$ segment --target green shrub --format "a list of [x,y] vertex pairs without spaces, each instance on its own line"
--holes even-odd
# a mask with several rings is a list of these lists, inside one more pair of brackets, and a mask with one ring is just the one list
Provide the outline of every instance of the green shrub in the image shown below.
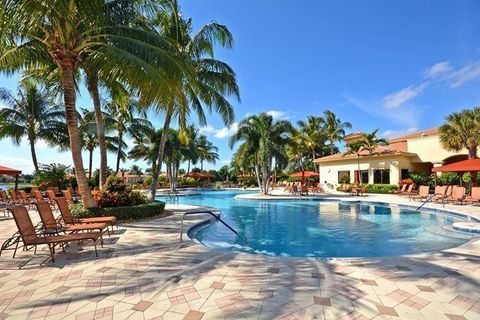
[[59,187],[60,189],[64,189],[70,185],[70,181],[68,177],[70,170],[70,166],[65,165],[56,163],[45,165],[47,164],[41,164],[39,170],[35,172],[33,183],[40,186],[41,188],[54,187]]
[[391,193],[398,190],[398,186],[397,185],[377,184],[370,184],[372,185],[367,185],[367,192],[370,193],[384,194]]
[[147,218],[164,214],[165,203],[160,201],[157,201],[148,203],[134,206],[115,207],[103,208],[90,208],[88,209],[84,208],[82,204],[74,204],[70,205],[70,209],[74,217],[79,218],[99,217],[104,216],[115,216],[119,220],[134,220]]
[[93,195],[99,207],[105,208],[108,207],[116,207],[133,206],[142,204],[146,204],[148,201],[147,196],[139,190],[133,190],[126,184],[122,178],[114,176],[109,176],[104,185],[100,191],[94,191]]
[[459,176],[457,173],[443,172],[438,178],[438,183],[441,185],[458,185],[460,182]]
[[422,185],[426,185],[433,186],[435,182],[434,176],[432,174],[428,173],[410,173],[409,176],[412,181],[418,186]]

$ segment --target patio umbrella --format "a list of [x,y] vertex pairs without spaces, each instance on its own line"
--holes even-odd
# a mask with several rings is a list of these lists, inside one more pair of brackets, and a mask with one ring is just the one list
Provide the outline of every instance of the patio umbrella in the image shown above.
[[302,171],[294,173],[289,176],[291,178],[301,178],[301,182],[302,186],[304,184],[304,180],[305,178],[314,177],[318,177],[319,175],[318,173],[311,171]]
[[23,172],[21,170],[13,169],[8,167],[2,166],[0,166],[0,174],[10,175],[14,175],[15,177],[15,192],[18,188],[18,179],[19,175]]

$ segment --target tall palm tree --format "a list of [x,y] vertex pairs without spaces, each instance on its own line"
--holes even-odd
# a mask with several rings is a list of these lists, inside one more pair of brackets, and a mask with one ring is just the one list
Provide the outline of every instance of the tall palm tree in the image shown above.
[[[480,144],[480,106],[472,109],[465,109],[459,112],[452,113],[446,117],[446,123],[440,127],[439,131],[440,135],[440,142],[445,149],[458,152],[465,148],[468,152],[468,158],[471,159],[477,158],[478,153],[478,148]],[[476,185],[477,177],[477,172],[472,172],[472,180]]]
[[[112,15],[107,0],[60,0],[40,1],[18,0],[0,0],[0,64],[0,71],[10,73],[20,70],[56,65],[60,78],[60,86],[63,96],[72,157],[78,184],[84,206],[95,207],[96,203],[90,193],[82,159],[80,138],[76,110],[75,76],[83,66],[88,66],[93,70],[101,70],[104,75],[111,78],[128,79],[131,85],[135,85],[139,88],[149,88],[148,94],[161,94],[162,90],[157,92],[157,88],[166,86],[164,71],[177,67],[178,63],[172,63],[171,46],[158,35],[142,30],[115,26],[110,19]],[[141,70],[146,77],[126,77],[126,71],[134,68]],[[151,83],[156,83],[155,88],[151,88]],[[165,50],[161,46],[170,48]],[[156,54],[152,55],[153,50]]]
[[377,138],[378,128],[370,133],[364,134],[362,135],[363,147],[364,150],[368,151],[369,163],[369,167],[368,171],[369,181],[370,181],[372,173],[371,170],[371,160],[372,154],[376,148],[380,146],[384,146],[388,145],[388,141],[385,139],[381,138]]
[[[116,131],[117,143],[116,142],[117,151],[116,166],[115,173],[118,173],[120,166],[120,162],[122,158],[123,140],[128,136],[133,138],[142,136],[152,128],[152,124],[145,118],[145,114],[140,112],[137,104],[129,95],[121,94],[117,94],[112,97],[112,100],[105,105],[105,121],[107,125],[107,129]],[[142,117],[138,117],[139,114]]]
[[289,142],[289,135],[293,129],[289,121],[284,120],[274,121],[271,115],[262,112],[258,115],[253,115],[243,120],[239,123],[238,130],[230,139],[229,143],[231,148],[238,142],[243,141],[241,148],[248,153],[254,154],[255,158],[255,171],[261,194],[268,194],[273,162],[274,158],[281,158],[285,152],[284,146]]
[[191,164],[195,165],[198,162],[199,158],[199,151],[197,147],[198,133],[198,129],[193,125],[189,125],[186,130],[187,138],[187,147],[185,151],[184,152],[184,160],[187,161],[187,169],[186,173],[188,174],[190,171]]
[[134,137],[134,144],[132,148],[128,153],[128,158],[136,160],[143,160],[151,165],[151,172],[154,172],[156,170],[158,151],[160,140],[162,134],[162,130],[155,130],[153,127],[147,130],[143,135]]
[[364,143],[366,143],[362,140],[357,140],[347,144],[347,149],[343,156],[349,155],[351,154],[356,156],[359,179],[360,184],[363,184],[362,180],[360,166],[360,158],[361,152],[364,148]]
[[[322,124],[324,123],[323,118],[320,117],[308,116],[306,121],[300,120],[297,124],[299,128],[298,131],[305,145],[311,153],[312,161],[316,159],[316,149],[323,146],[325,141],[325,135],[323,131]],[[314,169],[317,173],[317,168],[314,162]]]
[[65,128],[64,113],[61,107],[53,104],[51,95],[42,88],[29,81],[24,81],[19,86],[15,94],[4,88],[0,88],[0,101],[2,101],[8,106],[0,110],[0,139],[8,137],[16,144],[20,144],[23,138],[26,137],[30,146],[30,150],[33,163],[35,170],[38,171],[39,167],[35,147],[36,142],[43,140],[52,145],[57,145],[59,140],[55,132],[61,132]]
[[205,135],[200,135],[195,142],[198,154],[198,157],[200,161],[201,171],[203,171],[203,165],[204,161],[214,164],[217,162],[215,161],[219,159],[218,151],[218,147],[217,147],[210,141],[209,141]]
[[345,129],[350,129],[352,126],[350,122],[343,122],[332,112],[327,109],[324,113],[323,119],[324,123],[323,126],[326,137],[330,143],[330,154],[334,154],[334,143],[337,141],[342,141],[345,136]]
[[191,19],[186,19],[182,16],[177,0],[167,0],[163,2],[163,10],[158,12],[157,18],[151,23],[159,29],[159,33],[170,40],[179,52],[178,57],[190,68],[172,79],[170,95],[166,97],[162,96],[151,100],[142,96],[144,104],[154,104],[159,112],[163,112],[165,117],[157,162],[157,169],[152,175],[152,183],[150,187],[150,199],[154,200],[158,179],[165,153],[165,148],[172,119],[178,118],[181,139],[186,140],[186,122],[192,112],[197,114],[199,125],[206,125],[205,108],[210,111],[214,111],[220,115],[225,125],[231,125],[234,120],[234,109],[226,97],[232,96],[239,100],[239,89],[236,82],[236,75],[232,68],[226,63],[214,58],[214,48],[216,44],[226,48],[231,48],[233,44],[233,38],[227,27],[214,22],[205,25],[196,33],[192,35],[192,24]]

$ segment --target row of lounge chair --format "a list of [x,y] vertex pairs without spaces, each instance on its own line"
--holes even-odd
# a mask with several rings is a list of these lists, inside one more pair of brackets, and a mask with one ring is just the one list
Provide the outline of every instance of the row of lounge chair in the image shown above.
[[284,187],[284,192],[289,192],[293,194],[294,195],[308,195],[310,191],[310,193],[318,193],[322,191],[321,185],[320,183],[311,186],[303,185],[299,182],[287,182]]
[[19,247],[27,251],[34,249],[35,255],[37,250],[37,245],[47,245],[49,250],[52,261],[54,262],[54,254],[57,246],[61,246],[64,251],[66,245],[71,242],[79,242],[89,240],[93,242],[96,256],[98,256],[97,247],[98,241],[103,248],[103,235],[106,231],[110,236],[110,231],[114,234],[114,228],[117,224],[117,220],[115,216],[75,219],[71,213],[66,198],[60,197],[55,199],[57,208],[61,215],[58,219],[55,218],[50,204],[47,200],[37,200],[34,204],[40,216],[41,224],[35,226],[32,221],[26,206],[21,204],[10,206],[6,209],[11,211],[18,230],[15,234],[4,242],[0,249],[0,256],[4,250],[14,250],[13,258],[16,254]]
[[430,193],[430,187],[423,185],[418,187],[418,191],[412,190],[414,188],[410,187],[403,191],[401,190],[399,194],[403,196],[407,196],[412,200],[424,201],[428,201],[445,204],[445,203],[462,204],[476,204],[480,203],[480,187],[472,187],[470,195],[466,195],[466,188],[461,186],[436,186],[433,194]]
[[[37,188],[32,188],[31,194],[27,194],[26,191],[22,190],[14,191],[16,190],[9,190],[8,193],[4,190],[0,190],[0,203],[5,206],[19,204],[27,206],[30,209],[35,209],[34,203],[37,201],[46,200],[49,202],[52,207],[56,206],[57,193],[53,189],[49,189],[45,191],[46,198]],[[62,191],[62,195],[65,199],[69,205],[70,204],[78,200],[78,196],[73,196],[73,189],[67,189]]]

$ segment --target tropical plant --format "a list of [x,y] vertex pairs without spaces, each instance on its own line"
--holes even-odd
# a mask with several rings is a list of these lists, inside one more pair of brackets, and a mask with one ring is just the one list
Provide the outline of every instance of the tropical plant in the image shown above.
[[214,57],[214,48],[216,44],[226,48],[231,48],[233,44],[233,37],[226,26],[213,22],[201,27],[197,33],[192,34],[192,21],[183,17],[180,11],[177,0],[162,1],[163,8],[152,22],[154,27],[158,27],[159,33],[170,40],[179,52],[178,56],[185,65],[190,66],[189,71],[172,78],[170,95],[166,99],[163,95],[158,98],[150,100],[142,96],[146,104],[154,104],[159,112],[165,112],[163,131],[160,143],[156,169],[153,173],[152,183],[150,187],[150,199],[154,200],[159,173],[165,154],[165,147],[168,137],[168,129],[173,118],[177,118],[179,123],[180,135],[183,141],[187,139],[186,123],[191,113],[196,113],[198,117],[198,124],[204,126],[206,122],[204,107],[209,111],[213,110],[219,114],[226,125],[232,125],[234,118],[234,112],[233,107],[225,97],[233,96],[239,100],[239,91],[236,81],[235,73],[230,66]]
[[376,148],[380,146],[384,146],[388,145],[388,141],[385,139],[381,138],[377,138],[378,128],[370,133],[365,134],[362,134],[363,148],[365,150],[368,152],[369,164],[368,171],[369,181],[372,174],[371,167],[371,161],[372,155]]
[[323,121],[324,121],[323,126],[323,130],[326,137],[330,144],[330,154],[334,154],[335,149],[333,144],[337,141],[342,141],[345,136],[345,129],[350,129],[352,126],[350,122],[343,122],[332,112],[328,110],[324,112]]
[[266,113],[261,113],[258,115],[253,115],[241,121],[238,126],[238,130],[230,139],[229,144],[231,148],[238,142],[242,141],[241,147],[244,155],[245,153],[254,155],[254,162],[255,172],[260,190],[261,194],[268,194],[269,190],[271,173],[272,173],[272,163],[274,158],[280,158],[284,156],[285,150],[284,146],[288,143],[290,135],[293,129],[289,121],[283,120],[274,121],[272,116]]
[[[9,73],[26,69],[48,69],[55,65],[54,72],[60,76],[60,86],[63,96],[73,162],[83,203],[87,207],[94,207],[96,204],[90,193],[82,159],[80,137],[77,125],[75,79],[80,69],[88,66],[89,70],[101,70],[102,75],[111,79],[126,79],[132,87],[149,89],[144,93],[155,95],[168,91],[165,70],[171,70],[178,66],[171,54],[175,49],[158,34],[136,28],[116,27],[111,18],[115,16],[112,12],[113,8],[130,7],[123,1],[124,6],[118,6],[117,2],[98,0],[62,0],[40,1],[16,0],[0,0],[0,70]],[[135,77],[129,77],[126,71],[135,69],[139,71]],[[156,83],[153,89],[151,83]],[[137,75],[143,74],[144,78]]]
[[33,182],[37,185],[44,185],[48,187],[57,187],[61,189],[65,189],[69,185],[68,181],[68,176],[71,170],[70,166],[65,165],[57,163],[53,163],[51,164],[41,164],[35,174]]
[[205,135],[200,135],[195,142],[195,144],[197,151],[198,157],[200,161],[200,168],[202,172],[203,170],[203,165],[204,161],[208,162],[209,163],[215,164],[219,157],[218,152],[217,154],[218,148],[210,141],[209,141]]
[[129,170],[131,174],[139,176],[142,176],[143,174],[143,173],[140,167],[139,166],[134,164],[134,165],[131,166],[130,170]]
[[[301,138],[305,146],[311,153],[312,161],[316,159],[317,155],[317,148],[321,148],[324,144],[325,140],[325,135],[322,126],[324,122],[323,118],[311,116],[307,116],[307,120],[305,121],[302,120],[297,122],[298,128],[298,133],[301,134]],[[314,171],[317,172],[317,168],[314,163]]]
[[158,156],[158,150],[162,133],[162,130],[156,130],[152,127],[147,130],[143,135],[135,137],[134,140],[134,145],[128,153],[128,158],[136,160],[143,160],[152,166],[151,167],[150,172],[155,172],[157,163],[156,161]]
[[[107,131],[114,130],[116,133],[117,144],[116,142],[117,153],[115,173],[118,173],[120,166],[120,162],[122,159],[123,143],[123,139],[127,137],[134,138],[142,137],[143,136],[152,129],[152,125],[146,118],[145,114],[140,112],[140,109],[135,101],[128,95],[121,93],[113,96],[111,101],[105,105],[105,115],[104,115]],[[138,116],[140,113],[141,117]]]
[[[472,109],[465,109],[459,112],[453,113],[447,116],[445,124],[441,126],[439,130],[440,136],[440,142],[445,149],[458,152],[465,148],[468,152],[468,158],[471,159],[477,158],[477,153],[480,142],[480,106]],[[472,180],[475,184],[477,180],[477,172],[471,172]]]
[[[364,141],[360,140],[357,140],[347,144],[347,149],[343,156],[349,155],[351,154],[356,156],[357,164],[359,179],[359,184],[363,183],[362,180],[360,166],[360,158],[361,152],[364,148]],[[368,181],[365,182],[368,183]]]
[[34,82],[27,81],[23,81],[18,88],[15,94],[4,88],[0,89],[0,100],[6,104],[5,108],[0,109],[0,139],[5,138],[11,138],[14,143],[19,145],[25,137],[30,145],[30,150],[33,163],[35,170],[39,170],[35,144],[41,140],[45,141],[50,145],[55,146],[59,144],[58,134],[65,131],[64,113],[60,106],[54,105],[52,101],[53,97],[41,87],[37,86]]

